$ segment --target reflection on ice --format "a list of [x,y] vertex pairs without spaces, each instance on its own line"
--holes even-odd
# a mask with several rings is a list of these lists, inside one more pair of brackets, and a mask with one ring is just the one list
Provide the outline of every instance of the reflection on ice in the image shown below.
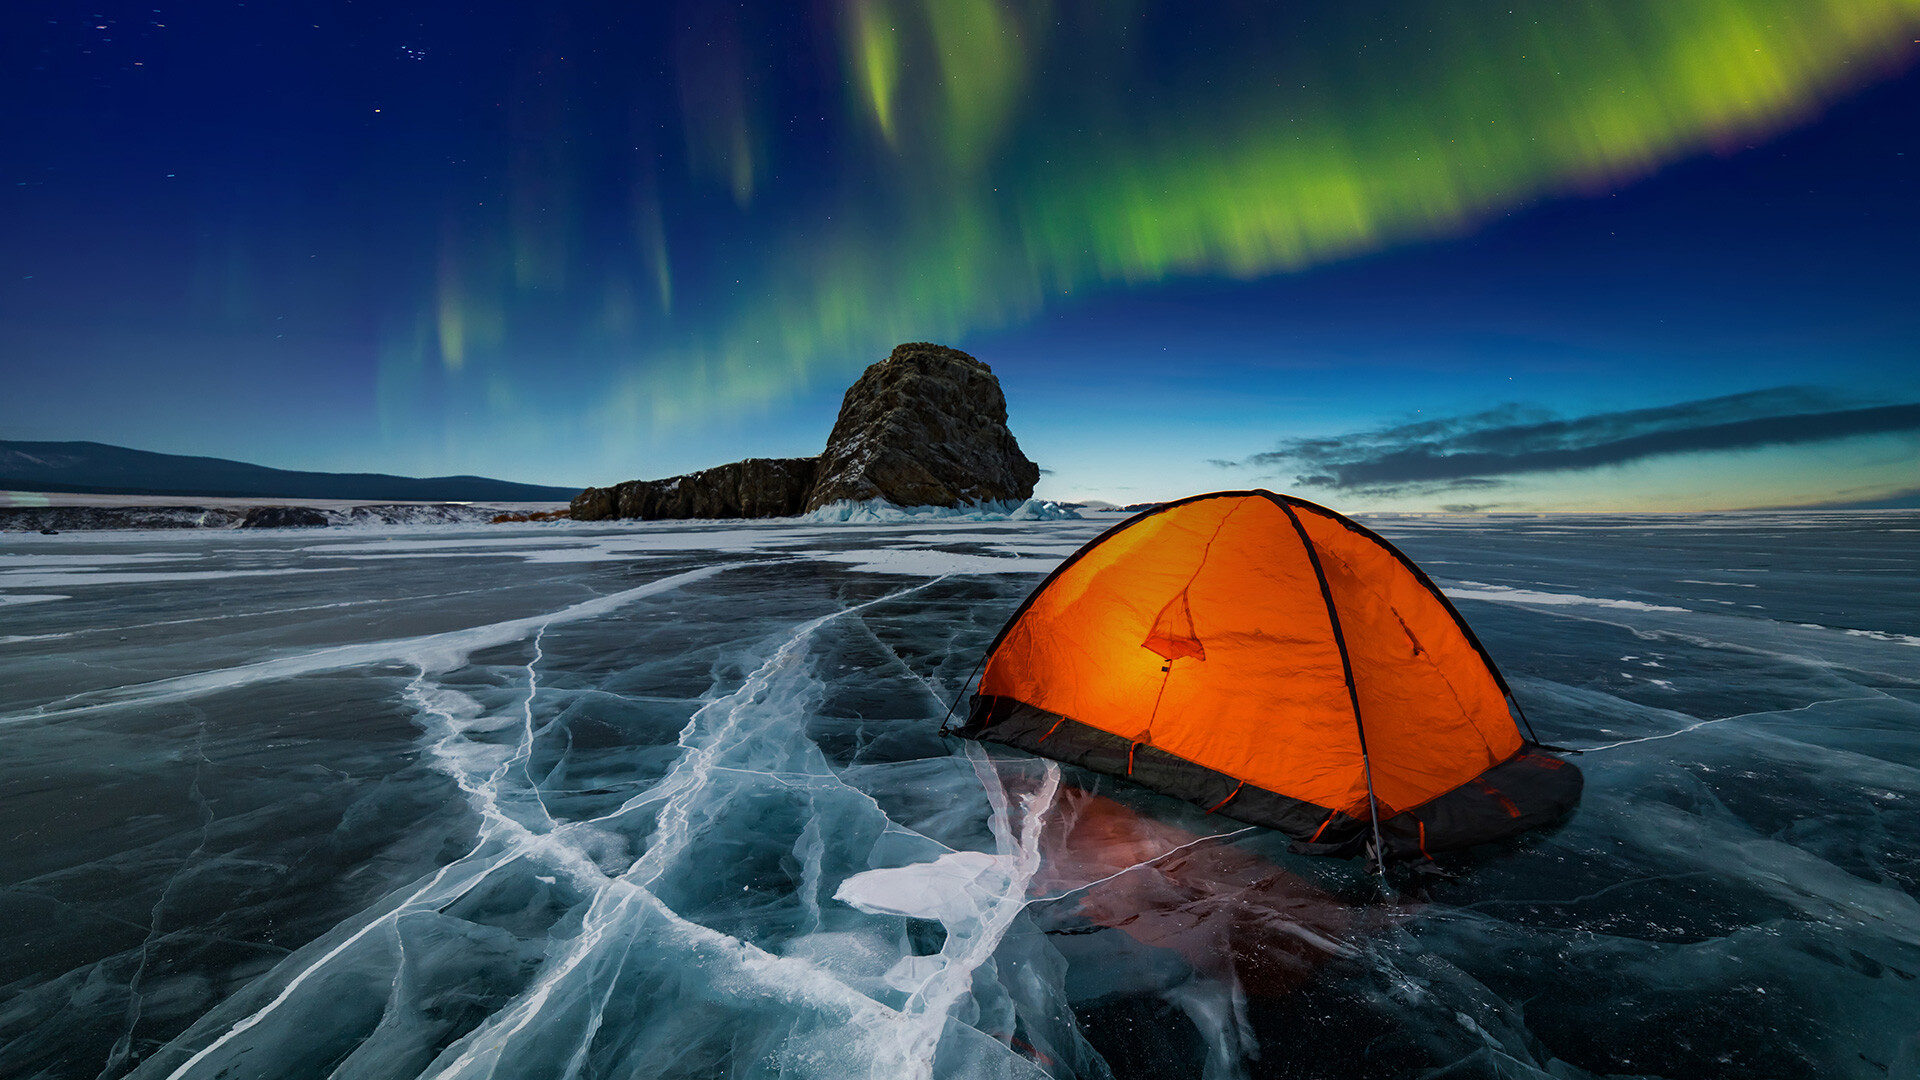
[[[1588,749],[1584,805],[1560,830],[1465,856],[1389,901],[1358,865],[1294,857],[1274,835],[1086,773],[937,737],[938,723],[998,626],[1044,572],[1112,521],[407,531],[290,547],[285,537],[32,539],[13,568],[90,577],[148,556],[187,560],[208,578],[131,581],[8,609],[0,654],[0,707],[9,741],[0,794],[13,837],[0,852],[0,1075],[47,1077],[1106,1077],[1415,1076],[1920,1077],[1920,691],[1915,554],[1889,516],[1847,519],[1845,542],[1876,575],[1833,572],[1834,523],[1628,530],[1611,521],[1377,523],[1414,556],[1477,583],[1453,595],[1505,669],[1543,738]],[[1734,569],[1767,570],[1740,580],[1764,612],[1740,612],[1695,596]]]

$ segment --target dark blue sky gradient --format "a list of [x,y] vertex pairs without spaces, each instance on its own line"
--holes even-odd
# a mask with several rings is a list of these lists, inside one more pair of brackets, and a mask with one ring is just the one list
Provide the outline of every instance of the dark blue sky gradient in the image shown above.
[[[1052,443],[1056,458],[1118,421],[1140,425],[1168,447],[1196,439],[1236,460],[1297,437],[1363,430],[1439,414],[1467,414],[1518,401],[1573,417],[1791,385],[1816,385],[1863,404],[1920,401],[1920,261],[1920,73],[1911,73],[1834,106],[1823,116],[1773,142],[1683,162],[1635,185],[1518,208],[1466,236],[1393,250],[1254,284],[1187,283],[1098,301],[977,343],[1010,366],[1015,398],[1052,416],[1077,416]],[[1294,471],[1263,469],[1200,473],[1196,489],[1259,479],[1286,486]],[[1920,458],[1909,483],[1920,490]]]
[[[23,3],[0,15],[0,85],[14,103],[0,129],[0,438],[94,440],[294,468],[485,474],[541,483],[598,483],[701,467],[743,456],[814,453],[853,374],[879,355],[842,357],[750,400],[721,400],[667,423],[605,415],[610,385],[670,381],[686,334],[739,308],[727,268],[780,258],[776,224],[830,213],[845,184],[846,91],[829,19],[775,5],[721,18],[711,6],[567,5],[560,16],[488,5],[258,2],[170,7]],[[1290,443],[1511,406],[1572,418],[1788,386],[1821,387],[1840,407],[1920,402],[1920,73],[1907,66],[1752,144],[1684,156],[1648,176],[1526,198],[1453,231],[1250,281],[1205,276],[1090,288],[1044,311],[950,336],[1002,375],[1023,446],[1050,471],[1043,493],[1130,501],[1253,482],[1292,487],[1299,470],[1247,460]],[[1501,496],[1514,506],[1661,506],[1722,475],[1781,466],[1749,452],[1687,455],[1587,476],[1558,498],[1568,473],[1542,473]],[[491,274],[520,282],[482,360],[426,363],[435,284]],[[1920,446],[1912,432],[1823,446],[1794,467],[1834,482],[1745,496],[1757,505],[1815,502],[1836,490],[1900,491],[1898,456]],[[753,120],[755,195],[742,207],[689,120],[739,81],[783,89]],[[636,202],[660,206],[673,264],[670,308],[657,304]],[[1383,508],[1459,504],[1444,491],[1318,493]]]

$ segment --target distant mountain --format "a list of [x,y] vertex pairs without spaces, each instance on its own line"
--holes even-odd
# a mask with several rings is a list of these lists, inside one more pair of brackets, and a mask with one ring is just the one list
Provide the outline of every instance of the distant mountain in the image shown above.
[[224,459],[155,453],[91,442],[37,442],[0,440],[0,490],[130,495],[450,502],[565,502],[580,492],[580,488],[542,486],[471,476],[416,478],[381,474],[303,472],[277,469]]

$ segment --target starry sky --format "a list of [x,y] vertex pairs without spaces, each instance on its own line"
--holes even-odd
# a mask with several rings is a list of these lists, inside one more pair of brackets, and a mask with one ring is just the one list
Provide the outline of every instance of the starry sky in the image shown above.
[[0,439],[87,439],[299,469],[487,476],[580,486],[672,474],[746,457],[817,453],[848,383],[902,340],[951,343],[994,366],[1045,497],[1131,502],[1263,485],[1350,510],[1676,510],[1920,502],[1920,0],[839,0],[491,3],[402,0],[214,0],[171,6],[14,0],[0,19],[0,379]]

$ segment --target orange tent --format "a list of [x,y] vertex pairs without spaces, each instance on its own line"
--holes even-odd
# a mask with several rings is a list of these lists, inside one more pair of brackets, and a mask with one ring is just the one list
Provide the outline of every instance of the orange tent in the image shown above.
[[968,719],[956,734],[1017,747],[1139,783],[1241,821],[1282,830],[1312,853],[1353,855],[1376,839],[1384,862],[1500,839],[1552,822],[1577,803],[1583,782],[1577,769],[1523,738],[1509,708],[1511,694],[1488,654],[1447,599],[1407,557],[1372,531],[1324,507],[1268,491],[1238,491],[1196,496],[1147,511],[1117,525],[1073,555],[1029,596],[991,645]]

